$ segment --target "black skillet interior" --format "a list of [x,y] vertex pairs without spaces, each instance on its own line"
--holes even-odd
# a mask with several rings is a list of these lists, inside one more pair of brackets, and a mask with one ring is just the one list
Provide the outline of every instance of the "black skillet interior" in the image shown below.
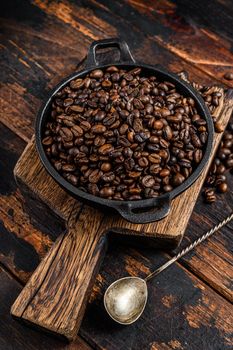
[[[201,96],[188,84],[182,80],[176,75],[167,71],[159,65],[152,66],[141,63],[136,63],[130,52],[128,46],[125,42],[118,39],[106,39],[99,41],[93,42],[90,47],[87,57],[86,64],[86,69],[72,74],[55,87],[51,93],[48,99],[39,112],[36,121],[36,143],[40,158],[47,171],[59,184],[63,188],[73,196],[92,206],[116,210],[122,217],[131,222],[141,224],[156,221],[162,219],[169,213],[171,200],[186,189],[198,178],[205,166],[211,152],[214,132],[212,119],[206,106]],[[170,192],[155,198],[133,201],[120,201],[103,199],[80,190],[62,177],[51,164],[44,151],[42,143],[42,137],[45,124],[50,114],[51,108],[51,102],[53,97],[58,91],[69,83],[73,79],[83,77],[92,70],[97,67],[102,69],[112,65],[127,69],[131,69],[136,66],[140,66],[144,75],[155,75],[158,79],[165,80],[175,83],[178,91],[185,96],[190,96],[195,100],[198,112],[207,122],[208,134],[208,138],[203,159],[191,175],[184,183]],[[96,59],[96,53],[97,49],[107,48],[116,46],[120,52],[120,62],[111,62],[111,64],[105,65],[99,64]]]

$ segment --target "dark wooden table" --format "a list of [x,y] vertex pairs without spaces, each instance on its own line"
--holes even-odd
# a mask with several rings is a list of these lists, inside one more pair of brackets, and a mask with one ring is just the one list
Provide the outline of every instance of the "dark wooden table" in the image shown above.
[[[128,274],[143,276],[164,259],[159,251],[142,247],[135,248],[117,242],[111,245],[98,276],[83,323],[76,341],[69,345],[49,336],[21,325],[10,317],[10,307],[24,285],[59,233],[64,229],[54,217],[53,222],[46,220],[46,213],[32,214],[33,206],[30,214],[24,208],[24,200],[14,181],[13,174],[14,165],[33,134],[33,125],[38,108],[50,89],[64,77],[75,70],[78,62],[82,60],[91,42],[102,38],[120,36],[128,42],[136,59],[152,64],[159,63],[175,72],[186,70],[192,80],[206,84],[220,84],[230,87],[233,83],[223,78],[224,73],[233,70],[233,25],[233,4],[231,0],[194,1],[182,0],[141,1],[137,0],[120,1],[92,0],[84,1],[8,0],[1,2],[1,95],[0,136],[0,349],[93,349],[130,349],[134,350],[181,349],[229,349],[233,347],[232,333],[233,329],[232,286],[233,277],[232,238],[233,223],[225,227],[216,235],[151,282],[149,303],[140,321],[128,327],[122,327],[112,323],[103,312],[96,314],[96,305],[101,304],[103,292],[107,285],[116,278]],[[199,236],[233,210],[233,178],[229,173],[230,191],[225,195],[218,195],[218,201],[211,205],[204,204],[200,195],[188,227],[182,246]]]

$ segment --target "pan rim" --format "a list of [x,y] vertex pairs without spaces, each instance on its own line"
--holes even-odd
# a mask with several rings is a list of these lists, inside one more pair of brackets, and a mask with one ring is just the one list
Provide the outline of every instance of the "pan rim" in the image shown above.
[[[175,74],[158,65],[149,65],[144,63],[138,62],[122,62],[88,67],[78,72],[75,72],[65,78],[50,91],[49,96],[38,112],[35,125],[35,133],[36,147],[42,162],[47,171],[58,184],[72,195],[79,198],[79,199],[110,208],[116,209],[120,206],[125,205],[132,206],[132,205],[140,202],[141,206],[150,207],[158,198],[162,200],[168,198],[171,200],[180,194],[193,184],[201,174],[206,164],[212,149],[214,130],[213,121],[209,111],[204,101],[201,96],[190,84],[183,80]],[[42,143],[42,137],[43,125],[46,119],[46,112],[47,112],[53,97],[60,89],[68,84],[72,80],[79,77],[83,77],[94,69],[104,69],[112,65],[125,68],[136,67],[151,71],[153,75],[160,74],[164,76],[168,81],[173,80],[177,84],[179,89],[184,89],[187,96],[191,96],[195,101],[197,103],[198,111],[207,122],[208,136],[203,158],[193,172],[182,184],[171,191],[154,198],[142,199],[138,200],[122,201],[102,198],[83,191],[74,186],[58,173],[58,172],[53,166],[45,153]]]

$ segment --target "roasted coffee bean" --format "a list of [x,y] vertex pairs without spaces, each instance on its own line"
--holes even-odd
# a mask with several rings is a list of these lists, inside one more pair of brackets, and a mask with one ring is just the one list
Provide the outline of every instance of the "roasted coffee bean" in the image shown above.
[[141,173],[142,172],[134,171],[130,171],[128,174],[129,177],[134,179],[140,177]]
[[160,146],[163,148],[168,149],[169,145],[169,142],[161,138],[159,144],[160,142]]
[[116,118],[114,115],[109,114],[109,115],[104,118],[103,121],[103,125],[109,127],[107,126],[111,126],[114,122],[115,124]]
[[84,130],[82,131],[86,131],[85,132],[89,130],[90,130],[91,126],[91,124],[87,121],[83,120],[85,121],[81,121],[79,126]]
[[96,169],[92,171],[91,172],[88,178],[88,179],[90,183],[94,183],[94,184],[98,183],[98,182],[102,176],[102,172],[98,169]]
[[230,149],[225,147],[221,147],[217,154],[217,155],[220,160],[224,160],[228,158],[228,157],[231,153],[231,150]]
[[100,124],[98,124],[94,125],[91,129],[91,131],[95,134],[102,134],[106,131],[106,127],[104,125]]
[[212,203],[216,201],[216,197],[214,191],[215,190],[207,189],[204,191],[205,201],[208,203]]
[[193,154],[194,161],[198,164],[198,162],[199,164],[203,156],[203,153],[201,149],[196,149]]
[[97,70],[93,70],[90,74],[91,79],[92,78],[96,78],[97,79],[102,78],[104,74],[102,70],[98,69],[95,69]]
[[147,167],[149,163],[148,159],[146,158],[148,157],[143,157],[138,160],[138,164],[143,168]]
[[120,128],[119,127],[119,132],[121,135],[125,134],[128,130],[129,126],[126,124],[122,124]]
[[176,174],[172,177],[172,182],[173,186],[178,186],[182,184],[184,182],[185,178],[182,174],[178,173]]
[[[168,177],[170,174],[170,170],[168,169],[162,169],[159,174],[161,177]],[[169,178],[168,179],[169,181]]]
[[112,86],[112,82],[109,80],[106,80],[102,81],[102,86],[105,88],[110,88]]
[[83,130],[80,126],[76,125],[74,125],[71,129],[72,132],[75,137],[79,137],[83,135]]
[[50,136],[46,136],[46,137],[42,139],[42,143],[44,146],[48,146],[52,145],[53,141],[53,138]]
[[76,170],[76,166],[73,164],[66,164],[62,165],[62,170],[66,172],[72,172]]
[[105,118],[106,114],[104,111],[98,111],[96,115],[95,116],[95,121],[99,122],[103,120]]
[[[142,68],[136,67],[129,71],[112,66],[105,69],[95,69],[84,77],[72,80],[69,84],[58,91],[52,102],[51,116],[46,123],[42,139],[43,146],[48,157],[56,169],[68,181],[82,190],[101,197],[116,200],[136,200],[158,196],[172,190],[183,183],[192,173],[203,158],[208,137],[208,130],[205,119],[197,113],[195,100],[190,97],[185,97],[177,90],[175,85],[168,81],[162,81],[153,76],[144,75]],[[218,161],[214,166],[213,182],[218,186],[227,181],[217,179],[227,167],[232,167],[233,157],[231,156],[233,140],[228,137],[224,139]],[[209,92],[208,88],[199,88],[212,114],[217,106],[222,95],[217,92]]]
[[166,140],[171,140],[173,135],[171,127],[168,125],[164,128],[164,136]]
[[112,166],[111,163],[106,162],[102,163],[102,164],[100,168],[103,172],[107,172],[111,170]]
[[70,174],[67,176],[67,180],[70,182],[71,182],[72,185],[77,186],[78,182],[78,177],[72,174]]
[[222,193],[223,193],[227,192],[228,188],[227,183],[224,182],[222,183],[217,186],[218,191]]
[[155,122],[154,120],[153,128],[156,130],[161,130],[163,127],[164,126],[162,121],[160,120],[156,120]]
[[95,139],[94,140],[94,145],[98,147],[99,147],[105,144],[106,140],[103,136],[97,135]]
[[201,141],[197,135],[198,134],[192,134],[191,137],[192,145],[193,143],[194,147],[200,148],[201,146],[202,148],[202,144]]
[[233,80],[233,72],[228,72],[224,74],[224,78],[227,80]]
[[72,80],[70,83],[70,87],[73,89],[80,89],[82,87],[84,83],[83,79],[75,79],[77,80]]
[[221,165],[217,166],[216,170],[216,174],[218,174],[219,175],[224,173],[226,169],[224,165],[223,164],[219,164]]
[[219,122],[215,122],[214,125],[215,130],[217,133],[221,133],[225,130],[224,129],[223,125]]
[[227,178],[225,174],[229,169],[233,168],[233,152],[232,144],[233,136],[232,119],[231,119],[225,130],[215,158],[213,162],[206,180],[205,183],[206,186],[211,186],[211,189],[204,189],[204,193],[206,201],[214,201],[213,198],[207,200],[205,194],[207,190],[212,190],[216,201],[217,198],[214,191],[224,193],[228,191]]
[[110,144],[105,144],[101,146],[98,151],[99,153],[99,154],[103,155],[107,155],[108,154],[114,150],[114,147]]
[[226,168],[233,168],[233,158],[228,158],[225,162]]
[[149,142],[155,144],[159,143],[159,137],[157,136],[152,136],[149,138]]
[[168,192],[172,191],[173,187],[170,185],[165,185],[163,188],[164,192]]
[[73,140],[73,136],[74,136],[72,132],[69,128],[65,127],[63,128],[61,128],[59,132],[60,135],[64,143],[64,141],[67,141],[68,142]]
[[191,161],[188,159],[181,159],[183,160],[179,160],[178,163],[181,167],[187,168],[191,168]]
[[111,187],[103,187],[100,191],[99,193],[101,197],[107,198],[111,197],[114,193],[114,189]]
[[95,195],[95,196],[99,194],[99,189],[97,185],[98,184],[93,183],[89,183],[88,186],[88,190],[91,194]]
[[81,106],[77,105],[73,105],[72,107],[71,105],[69,109],[73,112],[82,113],[84,110],[85,109]]
[[148,159],[150,163],[155,164],[161,163],[161,156],[155,153],[153,153],[149,155]]
[[166,118],[169,122],[177,124],[178,123],[182,121],[182,117],[183,118],[181,113],[176,113],[175,115],[169,116]]
[[118,72],[119,69],[115,66],[111,66],[107,68],[106,71],[106,72],[115,73],[113,72]]
[[132,170],[134,168],[135,164],[135,160],[133,158],[130,158],[126,159],[124,163],[126,171],[127,170]]
[[104,182],[113,182],[113,181],[115,178],[115,176],[113,172],[107,172],[109,173],[104,173],[101,178]]
[[148,188],[152,188],[154,186],[155,182],[154,177],[150,175],[147,175],[143,177],[141,181],[141,182],[143,186],[144,187]]

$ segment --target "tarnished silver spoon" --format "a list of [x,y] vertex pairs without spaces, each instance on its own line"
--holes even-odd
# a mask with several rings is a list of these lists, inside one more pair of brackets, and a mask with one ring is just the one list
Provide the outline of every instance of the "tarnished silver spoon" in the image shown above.
[[117,280],[108,287],[104,295],[104,305],[107,312],[112,319],[118,323],[125,325],[131,324],[139,318],[143,312],[147,302],[148,293],[147,282],[171,265],[209,237],[233,219],[233,211],[227,218],[214,227],[175,256],[143,279],[138,277],[125,277]]

